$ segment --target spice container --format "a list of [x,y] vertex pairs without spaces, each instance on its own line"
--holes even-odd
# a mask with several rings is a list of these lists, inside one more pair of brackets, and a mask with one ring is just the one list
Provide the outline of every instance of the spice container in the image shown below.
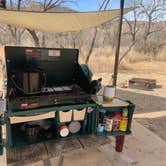
[[69,130],[67,126],[65,125],[61,125],[59,128],[59,133],[61,137],[65,137],[68,136],[69,132]]
[[81,127],[81,126],[80,122],[76,121],[72,121],[68,126],[70,133],[76,133],[80,131]]
[[120,131],[126,131],[127,130],[128,118],[126,117],[122,117],[121,121],[120,122]]
[[115,131],[119,131],[120,124],[121,118],[121,113],[117,112],[114,114],[113,123],[112,130]]
[[126,108],[124,108],[122,114],[123,117],[127,117],[128,115],[128,109]]
[[113,120],[112,117],[105,117],[105,131],[109,132],[112,131]]

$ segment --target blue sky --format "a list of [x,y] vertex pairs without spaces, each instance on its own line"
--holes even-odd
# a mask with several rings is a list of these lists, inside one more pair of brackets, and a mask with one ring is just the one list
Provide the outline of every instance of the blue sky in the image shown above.
[[[70,7],[71,7],[71,8],[76,10],[79,11],[96,11],[100,8],[99,7],[103,0],[76,0],[76,4],[70,4],[72,3],[64,5]],[[110,0],[110,2],[107,9],[115,9],[119,8],[120,0]]]
[[[103,0],[74,0],[76,1],[76,5],[75,3],[65,3],[65,5],[63,5],[71,8],[77,11],[85,12],[88,11],[97,11],[99,10],[99,6],[102,4]],[[120,0],[110,0],[109,4],[108,5],[107,10],[114,9],[119,9],[120,7]],[[125,7],[132,7],[130,6],[131,4],[130,0],[125,0]],[[132,18],[132,16],[131,12],[125,15],[129,18]]]

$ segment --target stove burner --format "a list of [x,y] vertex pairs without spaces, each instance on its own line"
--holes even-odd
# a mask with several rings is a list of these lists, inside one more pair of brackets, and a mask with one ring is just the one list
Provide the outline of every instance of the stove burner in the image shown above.
[[58,86],[56,87],[45,87],[42,89],[42,93],[61,93],[59,92],[63,93],[67,92],[71,92],[73,88],[69,86]]
[[60,104],[69,104],[82,103],[86,103],[90,101],[90,94],[88,94],[82,89],[77,85],[75,83],[74,85],[66,86],[49,87],[45,87],[43,88],[41,93],[34,96],[35,95],[31,96],[19,97],[15,98],[11,101],[12,105],[12,109],[17,109],[21,107],[19,106],[25,103],[29,105],[24,109],[28,109],[28,107],[32,105],[32,107],[34,103],[38,103],[38,105],[39,107],[55,105]]

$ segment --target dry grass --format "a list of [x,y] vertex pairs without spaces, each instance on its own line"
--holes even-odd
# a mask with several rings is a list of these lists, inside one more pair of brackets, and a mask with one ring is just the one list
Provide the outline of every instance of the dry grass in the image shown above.
[[132,68],[131,63],[127,60],[125,59],[120,63],[119,68],[121,70],[132,70]]
[[[149,70],[149,66],[154,66],[155,70],[157,68],[155,67],[156,61],[161,61],[159,62],[164,63],[166,60],[166,55],[165,53],[166,49],[162,49],[164,50],[160,51],[155,60],[155,62],[151,55],[144,55],[143,53],[139,53],[133,50],[130,51],[128,56],[125,58],[124,58],[119,67],[120,70],[139,70],[140,68],[144,68],[145,70]],[[92,70],[94,73],[98,73],[113,72],[115,50],[111,50],[113,49],[109,47],[104,47],[106,48],[96,48],[94,49],[89,62],[89,66]],[[89,50],[85,47],[81,48],[79,63],[84,63],[85,61],[85,55],[87,55],[87,50]],[[2,67],[1,60],[3,64],[4,62],[3,51],[3,47],[0,47],[0,70],[2,70]],[[127,48],[121,48],[121,56],[126,49]],[[2,77],[2,73],[1,71],[0,74],[1,79]],[[2,82],[2,79],[1,80],[0,78],[1,82]],[[0,87],[1,89],[1,84]]]
[[139,62],[146,61],[151,61],[152,60],[152,56],[148,54],[144,54],[139,52],[137,52],[133,50],[131,50],[128,55],[125,59],[131,63]]
[[[95,48],[90,58],[89,65],[93,72],[100,73],[113,71],[114,63],[114,59],[115,51],[108,47],[104,47],[106,48]],[[135,69],[135,65],[138,66],[137,64],[138,64],[142,63],[142,67],[144,66],[144,62],[146,67],[150,64],[151,66],[151,62],[154,63],[156,63],[156,61],[166,61],[166,56],[164,48],[162,51],[160,51],[156,57],[155,59],[152,54],[145,54],[137,52],[133,50],[131,50],[127,56],[122,61],[119,67],[119,69],[124,70],[133,70]],[[87,53],[88,52],[84,51],[88,49],[84,48],[80,57],[80,63],[84,63],[85,61],[85,56]],[[126,48],[121,48],[121,56],[126,50]]]
[[[89,64],[89,66],[92,70],[94,72],[100,73],[113,71],[114,63],[115,57],[114,59],[115,50],[113,50],[113,49],[109,47],[104,47],[106,48],[96,48],[94,49],[89,61],[88,66]],[[129,61],[125,59],[126,60],[123,60],[119,67],[120,69],[125,70],[131,69]],[[80,63],[84,63],[85,61],[85,55],[88,53],[84,50],[87,50],[87,48],[84,48],[82,52],[82,55],[80,57]]]
[[114,61],[114,57],[112,56],[108,57],[104,57],[100,56],[102,57],[95,57],[94,59],[92,56],[89,62],[89,66],[92,70],[94,72],[100,72],[100,73],[113,71]]
[[162,49],[164,50],[160,51],[157,57],[157,60],[160,61],[166,61],[166,49]]

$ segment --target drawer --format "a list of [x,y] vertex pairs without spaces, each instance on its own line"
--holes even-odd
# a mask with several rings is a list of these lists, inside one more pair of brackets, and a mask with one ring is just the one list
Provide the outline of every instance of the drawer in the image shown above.
[[18,116],[10,117],[10,123],[13,124],[25,122],[34,121],[45,119],[54,118],[55,116],[55,111],[51,111],[53,112],[50,112],[43,114],[31,116]]

